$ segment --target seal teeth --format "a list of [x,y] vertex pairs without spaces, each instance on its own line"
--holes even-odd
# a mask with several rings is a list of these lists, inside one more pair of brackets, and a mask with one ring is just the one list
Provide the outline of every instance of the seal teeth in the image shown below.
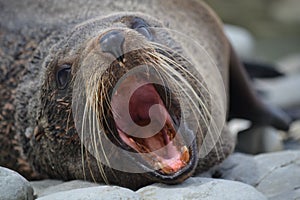
[[181,148],[182,155],[181,156],[180,160],[186,163],[188,163],[189,159],[190,161],[190,156],[188,148],[185,146]]
[[158,161],[158,162],[155,163],[155,168],[162,171],[163,173],[168,174],[175,172],[173,171],[175,170],[171,167],[163,163]]
[[161,169],[164,173],[169,174],[174,172],[173,168],[167,165],[163,166]]
[[137,143],[133,140],[133,139],[129,137],[129,141],[135,144]]
[[161,162],[157,161],[155,164],[155,168],[158,169],[162,169],[163,168],[163,164]]
[[151,153],[151,150],[144,145],[134,141],[135,143],[140,149],[141,150],[140,153]]
[[124,58],[123,61],[118,63],[122,68],[126,68],[125,64],[124,64],[126,60]]

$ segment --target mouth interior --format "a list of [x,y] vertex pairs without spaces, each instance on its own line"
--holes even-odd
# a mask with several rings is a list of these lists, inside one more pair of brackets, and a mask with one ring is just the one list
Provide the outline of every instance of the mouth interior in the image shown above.
[[[188,149],[184,144],[182,139],[179,134],[177,136],[175,127],[174,129],[174,124],[170,115],[164,103],[153,84],[144,84],[133,92],[129,102],[129,111],[131,119],[122,118],[122,113],[120,117],[115,121],[118,133],[123,142],[141,155],[142,158],[155,169],[164,174],[172,174],[177,172],[188,164],[190,157],[190,153]],[[124,84],[124,86],[119,88],[118,94],[114,97],[116,102],[111,105],[116,107],[113,109],[120,114],[126,105],[122,100],[127,94],[126,92],[133,88],[137,84],[137,80],[131,80],[128,84]],[[142,132],[138,133],[141,137],[135,137],[124,131],[120,128],[129,123],[126,123],[127,120],[133,120],[138,125],[144,128]],[[142,137],[147,132],[152,132],[147,127],[148,124],[157,122],[159,121],[163,123],[163,128],[158,132],[149,137]],[[150,108],[154,105],[160,105],[159,112],[155,113],[154,118],[150,119],[149,112]]]

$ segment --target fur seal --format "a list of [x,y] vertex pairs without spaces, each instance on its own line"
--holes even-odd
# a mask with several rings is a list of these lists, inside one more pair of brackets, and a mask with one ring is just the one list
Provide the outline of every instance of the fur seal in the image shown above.
[[[1,45],[0,86],[1,96],[0,135],[1,139],[0,164],[16,170],[31,180],[43,176],[65,180],[82,179],[118,185],[134,189],[156,182],[174,184],[182,182],[194,173],[206,170],[220,162],[230,154],[234,147],[234,140],[223,123],[223,118],[240,117],[249,119],[256,123],[269,124],[282,129],[287,129],[289,120],[281,111],[266,105],[257,98],[242,67],[223,32],[222,23],[210,8],[202,2],[194,0],[184,1],[179,0],[151,1],[126,0],[122,1],[95,0],[87,1],[46,1],[40,4],[32,0],[8,2],[1,0]],[[212,149],[204,145],[206,136],[212,141]],[[227,106],[227,95],[220,95],[219,92],[228,93],[230,102]],[[213,113],[222,119],[216,123]],[[214,85],[221,86],[215,90],[210,90]],[[214,66],[217,71],[210,72]]]

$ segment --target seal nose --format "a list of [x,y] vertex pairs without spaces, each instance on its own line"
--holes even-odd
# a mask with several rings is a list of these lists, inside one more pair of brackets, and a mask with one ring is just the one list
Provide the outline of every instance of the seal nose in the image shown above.
[[123,44],[125,40],[125,38],[122,32],[114,30],[107,33],[103,36],[102,37],[99,42],[102,50],[104,52],[112,54],[115,58],[120,58],[123,54]]

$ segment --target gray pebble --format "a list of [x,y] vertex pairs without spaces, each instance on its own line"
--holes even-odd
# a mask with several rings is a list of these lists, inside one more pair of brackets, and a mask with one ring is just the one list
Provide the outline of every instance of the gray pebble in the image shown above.
[[[247,199],[251,200],[268,199],[274,200],[285,199],[300,199],[300,151],[281,151],[281,152],[262,154],[255,156],[238,153],[234,153],[220,165],[205,173],[188,179],[181,184],[173,185],[156,184],[144,187],[135,192],[128,189],[115,186],[98,186],[98,184],[81,181],[62,182],[53,180],[37,181],[31,183],[40,200],[60,200],[69,199],[71,200],[106,199],[195,199],[213,200],[220,199]],[[27,181],[18,174],[10,170],[0,167],[0,200],[20,199],[29,200],[34,199],[32,189]],[[222,179],[213,179],[209,177],[216,177],[216,171]],[[205,176],[209,178],[198,177],[200,176]]]
[[83,181],[77,180],[66,182],[59,181],[55,180],[42,180],[44,181],[39,181],[31,182],[32,186],[33,186],[34,190],[36,196],[40,197],[55,193],[65,191],[82,188],[92,187],[99,186],[99,184]]
[[257,127],[252,127],[249,129],[242,131],[238,134],[237,140],[237,144],[236,148],[241,152],[250,154],[254,154],[270,152],[280,151],[284,149],[283,141],[283,137],[281,134],[281,132],[269,126],[255,126]]
[[257,183],[260,178],[258,175],[258,165],[254,158],[254,156],[239,153],[235,153],[227,158],[219,167],[210,171],[210,178],[217,170],[221,174],[224,179],[242,182],[253,186]]
[[123,200],[132,199],[130,200],[140,199],[138,194],[128,189],[115,186],[99,186],[97,187],[93,187],[77,189],[67,191],[59,192],[36,199],[39,200],[67,200],[65,199],[72,200],[107,200],[114,199]]
[[[284,152],[280,152],[269,154],[264,154],[256,156],[255,159],[259,167],[258,173],[261,178],[257,184],[256,188],[267,196],[271,199],[280,196],[285,193],[289,193],[290,195],[297,196],[297,198],[300,198],[299,192],[300,182],[300,151],[286,151]],[[288,197],[284,199],[289,199]]]
[[223,180],[204,178],[190,178],[183,183],[178,185],[170,185],[156,184],[142,188],[136,192],[141,195],[143,200],[158,200],[162,199],[166,200],[170,199],[171,200],[191,200],[195,199],[208,200],[217,200],[221,199],[226,200],[245,200],[243,199],[252,200],[264,200],[267,198],[254,188],[255,187],[238,182]]
[[279,60],[277,64],[280,71],[284,72],[285,74],[290,75],[300,74],[300,53],[294,53],[296,54],[289,55]]
[[240,57],[243,59],[252,59],[253,57],[255,44],[255,40],[251,33],[246,29],[242,27],[234,25],[229,24],[225,24],[224,29],[225,33],[230,41],[239,57]]
[[[236,153],[232,155],[219,166],[214,169],[210,171],[212,177],[216,170],[222,175],[221,178],[239,181],[252,185],[269,199],[300,199],[300,151],[283,151],[281,152],[262,154],[255,156],[250,156]],[[209,174],[205,174],[206,176]]]
[[13,171],[3,167],[0,167],[0,199],[3,200],[33,200],[34,198],[33,194],[33,190],[30,184],[27,180],[17,173]]
[[256,81],[256,86],[259,90],[263,91],[266,95],[265,94],[264,98],[267,102],[280,107],[283,108],[287,108],[296,107],[300,106],[300,95],[299,91],[300,79],[300,73],[295,73],[295,74],[274,79],[262,80]]

